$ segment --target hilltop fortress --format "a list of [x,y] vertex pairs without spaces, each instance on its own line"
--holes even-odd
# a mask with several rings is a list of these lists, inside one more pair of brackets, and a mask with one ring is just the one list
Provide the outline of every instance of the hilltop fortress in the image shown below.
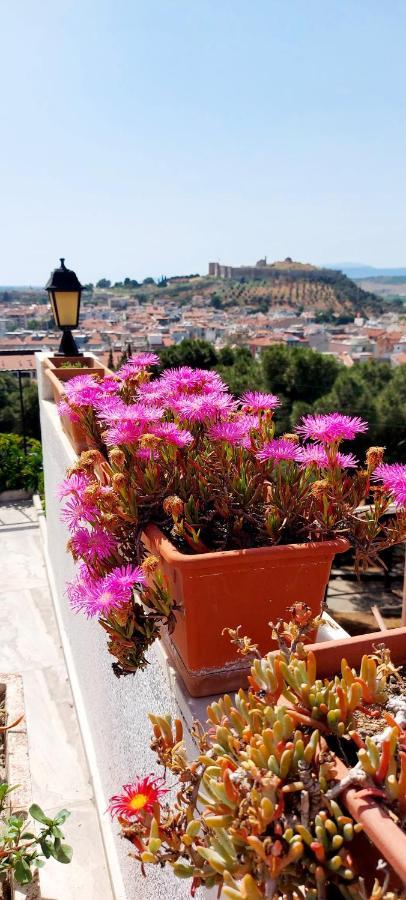
[[210,262],[208,274],[214,277],[226,279],[238,279],[245,278],[251,280],[255,280],[274,279],[278,273],[285,273],[291,275],[295,274],[306,275],[319,270],[314,265],[294,261],[289,257],[282,261],[277,261],[269,264],[266,257],[257,261],[255,265],[234,267],[221,264],[217,262]]

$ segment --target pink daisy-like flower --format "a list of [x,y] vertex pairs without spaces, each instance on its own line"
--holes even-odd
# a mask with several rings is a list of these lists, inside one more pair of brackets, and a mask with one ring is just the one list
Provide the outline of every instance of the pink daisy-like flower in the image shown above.
[[297,457],[297,446],[294,442],[284,438],[280,438],[278,439],[274,439],[265,444],[256,454],[257,458],[262,461],[272,460],[277,461],[296,461]]
[[145,382],[139,386],[136,396],[136,400],[147,403],[150,407],[156,405],[160,407],[165,407],[168,399],[168,393],[158,380],[155,380],[151,382]]
[[133,354],[125,364],[123,364],[117,372],[119,378],[124,381],[139,374],[144,369],[147,367],[159,364],[159,357],[154,353],[144,352],[146,353]]
[[226,421],[213,424],[208,430],[208,438],[215,441],[226,441],[232,445],[250,447],[249,433],[252,428],[252,424],[244,420],[252,417],[244,417],[230,421]]
[[179,368],[166,370],[160,377],[159,382],[165,389],[168,393],[177,396],[193,394],[192,395],[227,391],[227,387],[222,380],[218,373],[208,370],[193,368],[185,366]]
[[65,383],[65,393],[68,400],[77,407],[92,406],[97,399],[101,396],[102,392],[101,384],[97,379],[90,375],[79,375],[71,379]]
[[193,440],[192,434],[187,430],[180,429],[175,423],[169,422],[162,422],[151,426],[150,431],[153,435],[162,439],[167,443],[172,444],[178,447],[182,448],[190,444]]
[[73,472],[65,478],[64,478],[58,489],[57,494],[58,498],[62,499],[72,494],[81,493],[88,487],[92,480],[83,472]]
[[279,399],[276,395],[253,391],[247,391],[241,397],[242,407],[250,411],[259,413],[260,412],[268,410],[273,410],[280,405]]
[[82,557],[85,562],[92,563],[99,559],[104,560],[108,558],[114,551],[117,547],[116,539],[109,533],[98,528],[90,530],[83,527],[77,530],[71,537],[70,544],[76,557]]
[[336,412],[328,414],[320,414],[310,415],[303,417],[302,422],[296,429],[299,434],[308,439],[324,443],[331,443],[347,439],[352,439],[359,433],[367,431],[367,423],[362,420],[358,417],[352,417]]
[[66,587],[71,606],[76,610],[84,612],[88,617],[101,616],[105,618],[116,609],[120,608],[131,600],[133,588],[137,586],[144,586],[147,580],[144,572],[141,567],[134,567],[128,566],[116,567],[108,574],[102,578],[93,578],[85,566],[80,567],[78,578]]
[[97,520],[99,511],[95,504],[78,495],[72,495],[64,506],[61,512],[61,518],[71,531],[75,531],[82,523],[87,523],[91,524]]
[[406,508],[406,464],[396,464],[381,463],[374,471],[372,478],[376,481],[382,481],[383,488],[392,494],[398,507],[402,508]]
[[69,405],[65,399],[61,399],[57,404],[58,413],[61,418],[65,417],[71,422],[79,422],[80,418],[79,414],[73,409]]
[[[320,468],[331,468],[332,464],[326,451],[320,444],[314,444],[296,448],[296,460],[304,467],[314,463]],[[338,452],[334,456],[334,465],[343,468],[356,468],[358,463],[353,454],[349,454]]]
[[116,422],[116,423],[107,429],[103,434],[104,443],[108,446],[118,446],[124,444],[131,444],[136,443],[145,432],[145,425],[137,422],[126,420]]
[[120,387],[119,380],[115,374],[113,375],[106,375],[100,383],[100,387],[104,395],[112,395],[116,394]]
[[136,819],[140,819],[146,814],[151,816],[154,812],[155,805],[160,803],[161,798],[166,794],[168,789],[163,788],[164,780],[162,777],[156,778],[151,774],[142,779],[137,779],[132,783],[123,786],[121,794],[117,795],[110,798],[108,809],[112,817],[119,817],[129,821]]
[[181,419],[191,423],[196,422],[203,422],[223,416],[235,410],[236,404],[229,394],[208,393],[200,395],[191,395],[187,397],[181,397],[175,398],[168,403],[169,409]]

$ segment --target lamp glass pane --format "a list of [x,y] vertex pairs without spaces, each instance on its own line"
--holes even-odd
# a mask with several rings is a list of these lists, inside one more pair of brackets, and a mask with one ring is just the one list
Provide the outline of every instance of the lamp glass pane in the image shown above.
[[65,326],[76,327],[78,318],[79,292],[75,291],[66,292],[60,291],[55,291],[54,295],[57,308],[60,327]]

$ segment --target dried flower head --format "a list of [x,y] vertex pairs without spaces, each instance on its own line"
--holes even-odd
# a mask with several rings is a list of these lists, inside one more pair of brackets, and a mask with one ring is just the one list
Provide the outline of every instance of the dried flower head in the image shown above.
[[368,449],[366,453],[366,465],[368,472],[372,472],[379,465],[382,463],[384,455],[385,447],[373,446]]
[[173,495],[166,498],[163,502],[163,509],[166,514],[171,516],[175,521],[183,515],[184,508],[184,504],[182,500],[177,496]]
[[111,464],[116,467],[120,469],[124,467],[126,457],[123,451],[118,447],[113,447],[109,452],[109,459]]

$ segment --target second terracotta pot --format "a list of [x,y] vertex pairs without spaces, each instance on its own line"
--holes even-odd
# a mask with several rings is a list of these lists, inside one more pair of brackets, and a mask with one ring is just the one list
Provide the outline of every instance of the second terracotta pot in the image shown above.
[[250,663],[241,657],[223,629],[240,627],[240,635],[248,635],[264,654],[272,648],[271,631],[268,623],[284,616],[288,607],[297,601],[305,601],[316,615],[320,613],[334,555],[349,548],[345,539],[202,554],[184,554],[178,551],[156,526],[150,525],[145,529],[144,542],[148,550],[160,559],[161,568],[179,608],[176,614],[176,626],[172,635],[164,634],[163,641],[170,657],[192,696],[203,696],[244,686]]

